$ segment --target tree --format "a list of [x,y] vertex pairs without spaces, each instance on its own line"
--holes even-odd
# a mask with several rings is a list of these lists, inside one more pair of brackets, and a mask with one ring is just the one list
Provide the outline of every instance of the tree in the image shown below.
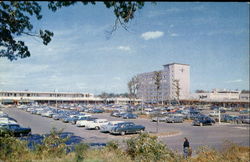
[[0,4],[0,25],[1,23],[0,30],[0,57],[7,57],[10,61],[15,60],[18,58],[22,58],[29,57],[30,53],[27,47],[24,42],[25,41],[17,40],[18,37],[25,35],[38,37],[42,39],[44,45],[47,45],[51,40],[53,33],[47,30],[41,30],[37,33],[32,32],[33,26],[30,21],[31,16],[35,15],[36,19],[39,20],[42,18],[41,11],[41,6],[36,2],[28,2],[30,1],[19,2],[15,1],[5,2],[1,1]]
[[206,93],[208,91],[203,90],[199,90],[199,89],[194,92],[196,93]]
[[134,100],[137,96],[136,95],[139,88],[139,78],[136,76],[132,77],[132,78],[128,83],[129,94],[129,98],[132,99],[133,98]]
[[[158,96],[159,98],[159,90],[161,86],[162,75],[161,71],[155,71],[154,74],[153,78],[155,82],[153,83],[156,85],[157,95],[156,94],[157,102],[157,106],[159,102]],[[159,111],[157,111],[157,123],[156,132],[158,133],[159,118]]]
[[162,75],[161,71],[155,71],[154,73],[154,77],[153,78],[155,82],[154,83],[156,86],[157,94],[156,99],[157,97],[157,105],[159,102],[159,90],[161,86]]
[[[22,40],[19,40],[21,36],[25,36],[24,35],[36,37],[41,39],[44,45],[47,45],[51,41],[54,34],[50,30],[45,30],[33,31],[33,26],[30,20],[34,15],[37,20],[43,19],[41,13],[42,7],[38,2],[23,1],[25,2],[17,1],[1,1],[0,6],[0,56],[8,59],[12,61],[19,58],[23,58],[30,57],[30,52],[28,48]],[[136,11],[144,6],[144,2],[130,2],[121,1],[117,2],[113,1],[105,1],[104,4],[106,8],[112,8],[114,12],[116,19],[113,28],[110,32],[111,35],[117,28],[119,24],[120,25],[127,30],[127,23],[134,18],[134,15]],[[96,4],[93,0],[92,2],[80,1],[82,2],[74,1],[52,1],[48,3],[48,8],[54,12],[63,7],[67,7],[73,5],[77,3],[82,3],[84,6],[90,3],[94,5]]]
[[248,90],[242,90],[241,93],[246,94],[250,93],[250,91]]
[[104,99],[105,104],[107,104],[107,99],[109,96],[109,94],[105,92],[103,92],[98,96],[101,97],[103,99]]
[[176,96],[175,100],[176,98],[178,105],[179,103],[180,93],[180,89],[181,89],[179,84],[179,80],[175,79],[174,82],[175,92]]

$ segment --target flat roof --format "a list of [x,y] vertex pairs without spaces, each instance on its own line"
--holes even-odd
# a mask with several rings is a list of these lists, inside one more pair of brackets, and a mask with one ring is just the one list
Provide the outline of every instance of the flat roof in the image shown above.
[[175,64],[182,65],[191,66],[189,64],[185,64],[177,63],[172,63],[163,65],[164,66],[174,65]]
[[32,91],[0,91],[0,93],[32,93],[47,94],[91,94],[93,93],[89,93],[75,92],[46,92]]

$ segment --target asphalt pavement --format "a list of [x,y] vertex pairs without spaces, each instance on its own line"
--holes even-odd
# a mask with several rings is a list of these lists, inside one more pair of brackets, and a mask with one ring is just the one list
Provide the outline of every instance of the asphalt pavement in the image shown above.
[[[241,145],[248,146],[250,145],[249,136],[249,124],[243,124],[239,125],[235,124],[216,124],[212,126],[192,126],[190,122],[178,123],[169,123],[159,122],[158,129],[159,133],[172,132],[178,132],[176,135],[159,137],[159,140],[166,144],[170,148],[179,152],[182,152],[183,138],[187,137],[194,152],[197,151],[200,146],[208,146],[217,149],[223,149],[223,143],[227,140]],[[83,127],[77,127],[69,123],[65,123],[53,119],[31,114],[22,110],[15,108],[4,108],[3,111],[7,113],[11,117],[15,118],[21,126],[26,127],[30,127],[32,130],[32,134],[48,134],[53,127],[58,129],[62,129],[66,132],[72,133],[84,142],[91,143],[105,143],[111,140],[117,140],[121,142],[129,136],[116,136],[99,132],[98,130],[87,130]],[[157,123],[153,122],[149,119],[140,118],[138,119],[123,119],[112,117],[107,113],[100,114],[94,114],[93,116],[100,118],[104,118],[109,120],[113,120],[133,121],[134,123],[143,125],[146,127],[146,131],[151,132],[156,132]]]

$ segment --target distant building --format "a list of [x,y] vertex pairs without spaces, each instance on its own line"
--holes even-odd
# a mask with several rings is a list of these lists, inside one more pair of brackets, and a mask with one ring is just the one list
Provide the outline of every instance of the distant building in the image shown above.
[[250,101],[250,93],[241,93],[239,97],[241,99],[239,100],[245,101],[243,100],[247,101]]
[[[154,103],[163,101],[168,102],[172,100],[176,100],[179,98],[180,100],[189,98],[190,88],[190,66],[186,64],[172,63],[173,64],[169,64],[163,65],[164,69],[160,70],[162,78],[160,84],[161,82],[161,85],[157,96],[157,89],[155,84],[154,75],[155,77],[155,72],[150,72],[139,74],[137,76],[139,80],[139,84],[140,84],[138,91],[137,96],[142,99],[143,102]],[[177,87],[179,87],[179,91],[178,89]]]
[[241,94],[241,92],[240,91],[230,90],[221,90],[215,89],[210,92],[200,93],[196,93],[192,95],[192,98],[202,100],[220,101],[233,100],[248,100],[249,98],[249,93],[248,95],[246,94]]
[[132,103],[133,101],[134,104],[138,104],[142,101],[139,99],[132,99],[124,97],[115,97],[111,98],[108,98],[106,99],[107,103],[120,104],[122,105]]
[[0,91],[0,103],[18,103],[37,102],[62,102],[91,102],[102,101],[102,99],[96,97],[95,98],[93,94],[89,93],[68,92],[46,92],[18,91]]

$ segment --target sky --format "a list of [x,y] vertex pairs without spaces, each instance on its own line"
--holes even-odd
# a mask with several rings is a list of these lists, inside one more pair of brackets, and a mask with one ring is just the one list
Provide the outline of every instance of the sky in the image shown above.
[[123,93],[128,92],[127,83],[136,74],[164,69],[162,65],[170,63],[181,63],[190,65],[190,92],[200,89],[206,90],[219,89],[226,89],[237,90],[249,89],[249,2],[224,2],[220,3],[210,2],[159,2],[155,4],[147,2],[144,7],[135,14],[135,18],[128,24],[128,32],[120,27],[111,35],[106,34],[112,29],[115,19],[112,9],[107,9],[101,1],[94,5],[85,5],[79,4],[61,9],[54,13],[46,8],[47,2],[41,2],[43,18],[39,21],[32,18],[35,32],[41,29],[48,29],[54,33],[51,43],[45,47],[39,39],[27,36],[18,38],[24,40],[28,46],[32,57],[10,61],[5,58],[0,58],[0,90],[25,90],[36,91],[85,92],[99,94],[103,92],[114,93]]

